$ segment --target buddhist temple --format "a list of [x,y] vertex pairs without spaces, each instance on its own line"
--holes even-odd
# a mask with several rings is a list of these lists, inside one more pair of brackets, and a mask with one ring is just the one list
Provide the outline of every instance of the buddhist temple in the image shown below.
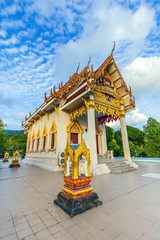
[[[90,169],[92,174],[95,175],[111,172],[106,164],[99,162],[99,156],[106,157],[107,155],[107,140],[105,128],[105,124],[111,121],[120,121],[124,154],[124,160],[133,168],[137,168],[137,165],[131,161],[127,130],[125,120],[125,116],[128,111],[134,110],[135,106],[135,100],[132,96],[131,88],[128,88],[117,66],[113,57],[113,49],[111,54],[102,64],[97,70],[93,71],[93,66],[89,67],[90,59],[87,65],[82,71],[78,73],[78,69],[69,79],[65,84],[61,82],[58,89],[54,86],[50,89],[50,93],[45,93],[43,104],[32,114],[30,112],[29,117],[25,116],[25,121],[22,125],[27,133],[28,134],[26,154],[25,158],[23,162],[53,171],[60,171],[64,166],[64,162],[62,161],[62,157],[68,143],[74,151],[83,141],[89,151],[91,164]],[[81,160],[79,168],[82,174],[86,172],[87,166],[84,156],[81,156]],[[72,171],[70,166],[67,171]]]

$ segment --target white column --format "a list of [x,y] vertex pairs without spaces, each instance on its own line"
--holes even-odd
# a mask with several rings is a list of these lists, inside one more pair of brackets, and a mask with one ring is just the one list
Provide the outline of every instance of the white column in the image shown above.
[[90,152],[91,168],[91,173],[92,171],[93,175],[95,175],[97,164],[97,155],[96,138],[95,121],[95,110],[93,108],[89,108],[88,112],[87,110],[88,124],[88,143]]
[[125,113],[123,113],[122,115],[121,113],[120,120],[121,131],[123,146],[124,156],[125,160],[131,161],[130,151],[128,137],[126,125],[125,120]]

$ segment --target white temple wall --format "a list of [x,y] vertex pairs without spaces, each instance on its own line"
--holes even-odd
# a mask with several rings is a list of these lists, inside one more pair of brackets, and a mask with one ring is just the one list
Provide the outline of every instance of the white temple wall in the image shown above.
[[58,121],[57,124],[57,153],[65,152],[64,151],[65,147],[66,149],[67,139],[67,135],[66,128],[67,126],[70,122],[69,114],[63,111],[59,110],[58,118],[57,121]]

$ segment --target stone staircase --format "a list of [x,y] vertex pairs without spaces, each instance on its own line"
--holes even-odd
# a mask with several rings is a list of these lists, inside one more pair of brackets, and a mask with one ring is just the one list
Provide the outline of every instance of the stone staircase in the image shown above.
[[119,174],[124,173],[135,170],[139,167],[135,164],[135,163],[127,161],[120,159],[106,159],[105,156],[99,155],[98,158],[98,163],[100,164],[105,163],[108,167],[109,168],[111,173],[115,174]]

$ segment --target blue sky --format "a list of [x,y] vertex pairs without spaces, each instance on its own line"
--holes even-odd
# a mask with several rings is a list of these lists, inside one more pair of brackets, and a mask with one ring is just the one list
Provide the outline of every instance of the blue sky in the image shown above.
[[[160,6],[159,1],[131,0],[126,1],[120,0],[115,1],[111,0],[89,0],[85,1],[71,0],[63,0],[59,1],[51,0],[1,0],[0,5],[0,117],[7,126],[8,129],[21,129],[21,122],[24,118],[25,114],[32,112],[44,102],[44,91],[49,92],[50,87],[62,81],[66,82],[75,71],[80,61],[80,70],[86,65],[91,54],[91,62],[95,70],[110,54],[113,45],[113,41],[116,41],[116,48],[114,54],[115,60],[127,84],[131,85],[133,94],[136,99],[136,110],[127,114],[126,119],[128,125],[142,128],[150,116],[160,121],[159,107],[160,105],[160,29]],[[119,127],[114,122],[113,127]]]

